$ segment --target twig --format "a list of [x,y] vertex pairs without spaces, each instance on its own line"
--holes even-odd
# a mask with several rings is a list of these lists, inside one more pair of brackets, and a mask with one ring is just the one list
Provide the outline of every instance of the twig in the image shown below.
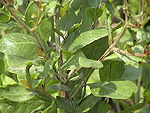
[[138,57],[142,57],[143,59],[144,55],[145,54],[140,54],[132,53],[134,54],[127,52],[126,52],[115,47],[113,47],[112,50],[118,52],[122,54],[134,56]]
[[102,61],[112,50],[112,48],[116,46],[117,43],[125,31],[127,27],[127,23],[126,23],[123,29],[119,35],[116,39],[109,47],[101,57],[98,61]]

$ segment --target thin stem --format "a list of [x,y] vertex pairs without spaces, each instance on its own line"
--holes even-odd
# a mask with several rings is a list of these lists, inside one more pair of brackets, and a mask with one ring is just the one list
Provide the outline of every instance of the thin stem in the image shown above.
[[123,29],[119,35],[113,43],[113,45],[112,43],[109,47],[101,57],[98,61],[102,61],[112,50],[112,48],[116,46],[117,43],[120,39],[125,31],[127,27],[127,23],[125,24]]
[[112,50],[118,52],[122,54],[134,56],[138,57],[142,57],[142,58],[146,55],[142,54],[139,54],[126,52],[115,47],[113,47]]
[[80,90],[85,86],[86,86],[86,84],[92,73],[93,73],[94,69],[91,69],[91,70],[87,76],[85,77],[83,81],[82,80],[80,85],[76,90],[72,96],[70,97],[71,99],[75,97]]

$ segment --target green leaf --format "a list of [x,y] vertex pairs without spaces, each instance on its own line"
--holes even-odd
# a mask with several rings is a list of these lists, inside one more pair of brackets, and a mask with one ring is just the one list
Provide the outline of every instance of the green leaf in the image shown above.
[[48,108],[43,111],[43,113],[57,113],[57,107],[55,102],[53,100],[52,103]]
[[108,37],[106,37],[95,41],[92,43],[88,45],[83,48],[82,49],[83,52],[88,59],[98,60],[104,53],[108,48],[109,46],[108,41]]
[[120,16],[119,11],[115,8],[113,4],[111,4],[108,0],[104,3],[106,3],[106,7],[111,14],[115,16],[115,17],[119,19],[123,22],[123,20]]
[[94,7],[95,8],[99,7],[99,5],[102,0],[87,0],[87,1],[90,6],[90,7]]
[[0,75],[0,79],[2,83],[2,86],[11,85],[16,84],[16,83],[12,78],[7,76],[3,73],[3,74]]
[[106,97],[116,99],[125,99],[129,98],[132,94],[132,93],[136,93],[137,92],[137,88],[135,84],[133,82],[127,81],[113,81],[107,82],[108,81],[104,82],[100,82],[89,84],[87,85],[89,85],[92,92],[95,96],[102,97]]
[[25,16],[25,21],[28,26],[32,28],[35,24],[38,16],[39,16],[39,8],[35,2],[33,1],[31,1],[28,5],[27,9],[26,7]]
[[110,111],[111,107],[106,101],[102,101],[101,104],[99,100],[92,108],[92,109],[85,113],[107,113],[109,109]]
[[105,28],[99,28],[101,29],[96,29],[88,31],[87,31],[83,33],[78,37],[74,40],[74,42],[70,45],[69,50],[74,52],[78,49],[82,48],[87,45],[95,41],[96,40],[97,40],[104,37],[108,35],[107,29]]
[[144,107],[145,105],[145,103],[139,103],[137,104],[127,108],[124,110],[119,113],[132,113]]
[[37,96],[27,101],[23,102],[19,102],[19,103],[6,100],[1,100],[0,109],[1,112],[4,113],[13,113],[11,112],[16,113],[28,113],[41,112],[41,110],[45,109],[51,104],[51,100],[47,98],[47,100],[43,99],[44,98],[38,97]]
[[4,73],[5,69],[5,65],[3,59],[0,58],[0,74]]
[[23,0],[17,0],[17,3],[20,7],[23,3]]
[[79,59],[79,63],[81,67],[90,68],[90,67],[96,69],[102,68],[103,66],[103,64],[99,61],[89,59],[81,57]]
[[67,31],[77,22],[77,18],[78,18],[76,14],[75,15],[75,11],[74,13],[72,10],[67,12],[66,13],[58,22],[58,26],[59,25],[61,30]]
[[39,35],[41,38],[42,39],[45,41],[46,44],[51,33],[51,30],[52,26],[50,21],[49,18],[45,18],[42,20],[41,21],[38,26],[36,30],[36,31]]
[[147,88],[145,89],[144,94],[144,99],[147,104],[150,100],[150,83],[149,83]]
[[[54,0],[50,0],[46,2],[48,2],[48,6],[47,4],[45,8],[45,13],[47,13],[49,17],[55,14],[55,9],[58,3],[58,1]],[[42,1],[43,1],[44,0],[42,0]]]
[[124,73],[125,67],[123,62],[121,61],[104,61],[103,63],[104,67],[100,69],[99,70],[100,80],[103,81],[109,81],[116,80],[120,79],[123,73]]
[[12,55],[23,58],[30,60],[31,60],[37,57],[38,56],[39,56],[37,51],[38,49],[38,45],[35,39],[32,37],[26,34],[18,33],[10,33],[12,34],[8,34],[3,37],[0,41],[0,51],[6,54],[11,55]]
[[114,51],[115,54],[128,65],[131,66],[135,67],[136,68],[140,67],[139,66],[139,62],[145,62],[145,58],[144,60],[143,58],[130,55],[124,55],[120,53]]
[[69,87],[62,84],[54,84],[52,85],[51,85],[45,88],[49,90],[64,91],[69,91],[71,89]]
[[68,112],[74,112],[74,107],[72,101],[68,98],[64,98],[57,96],[56,100],[57,106],[57,107],[62,109]]
[[142,68],[141,67],[137,68],[130,66],[125,66],[125,70],[121,78],[121,79],[126,80],[134,81],[140,76],[142,72]]
[[61,68],[62,69],[64,70],[65,69],[69,70],[76,69],[80,67],[81,67],[79,63],[79,58],[81,57],[85,57],[82,51],[79,51],[77,52],[73,55],[70,57],[71,58],[67,60],[66,63],[63,64]]
[[91,94],[92,95],[87,96],[81,103],[77,109],[76,108],[75,113],[82,113],[90,110],[97,102],[98,101],[101,99],[98,97],[96,97]]
[[2,8],[0,8],[0,22],[4,22],[4,23],[9,21],[10,19],[10,11],[9,13],[5,7]]
[[14,85],[12,86],[8,86],[4,88],[1,87],[0,90],[0,95],[4,97],[5,98],[10,99],[8,100],[19,102],[26,101],[32,98],[36,95],[36,93],[28,90],[23,87],[23,86],[18,85]]
[[103,11],[101,8],[88,8],[87,11],[87,16],[91,18],[95,23],[97,19],[102,15]]
[[111,107],[106,101],[103,101],[103,102],[99,104],[97,111],[97,113],[107,113],[109,109],[110,111]]

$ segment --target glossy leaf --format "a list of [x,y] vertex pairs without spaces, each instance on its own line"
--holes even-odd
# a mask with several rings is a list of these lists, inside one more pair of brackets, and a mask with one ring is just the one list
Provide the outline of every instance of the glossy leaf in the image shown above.
[[73,104],[71,100],[67,98],[64,98],[57,96],[56,103],[57,103],[57,107],[62,109],[68,112],[74,112],[74,108]]
[[101,8],[88,8],[87,11],[87,16],[91,18],[95,23],[97,19],[102,15],[103,11]]
[[108,35],[107,29],[103,28],[99,28],[101,29],[96,29],[88,31],[83,33],[78,37],[76,38],[72,44],[73,45],[70,45],[69,49],[70,51],[74,51],[74,52],[78,49],[82,48],[87,45],[95,41],[96,40],[97,40],[104,37]]
[[4,53],[9,55],[13,55],[23,58],[30,60],[31,60],[37,57],[38,55],[37,51],[38,49],[38,45],[35,39],[32,37],[26,34],[18,33],[10,33],[12,34],[8,34],[3,37],[0,41],[0,51]]
[[87,96],[81,103],[77,109],[76,108],[75,113],[82,113],[90,110],[97,102],[100,98],[96,97],[91,94],[92,95]]
[[96,69],[102,68],[103,66],[103,64],[99,61],[89,59],[81,57],[79,59],[79,63],[81,67],[90,68],[90,67]]
[[0,95],[5,98],[10,99],[8,100],[19,102],[26,101],[32,98],[36,95],[36,93],[28,90],[26,89],[22,86],[16,85],[12,85],[14,86],[8,86],[4,88],[1,87],[0,90]]
[[136,93],[137,92],[137,88],[135,84],[129,81],[113,81],[107,82],[108,81],[104,82],[100,82],[89,84],[87,85],[89,85],[91,90],[93,94],[94,95],[100,97],[106,97],[116,99],[125,99],[129,98],[132,94],[132,93]]
[[3,73],[3,74],[0,75],[0,79],[2,83],[2,86],[11,85],[16,84],[16,82],[10,77],[9,77]]
[[[7,57],[7,61],[9,68],[8,66],[8,71],[14,73],[22,75],[25,75],[26,74],[25,69],[26,69],[26,65],[27,63],[31,63],[32,62],[34,64],[38,61],[40,60],[38,58],[33,60],[29,60],[19,57],[11,55],[7,55],[6,59]],[[43,70],[43,66],[41,65],[35,65],[37,66],[33,65],[31,68],[30,73],[33,74],[37,73],[38,72],[42,72]]]

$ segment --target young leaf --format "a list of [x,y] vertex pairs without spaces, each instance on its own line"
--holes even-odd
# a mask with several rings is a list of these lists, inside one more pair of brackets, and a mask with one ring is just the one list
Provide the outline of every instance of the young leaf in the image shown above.
[[116,99],[125,99],[129,98],[132,94],[132,93],[136,93],[137,92],[137,88],[135,84],[133,82],[127,81],[113,81],[107,82],[107,81],[105,82],[100,82],[89,84],[87,85],[89,85],[91,90],[93,94],[94,95],[100,97],[106,97]]
[[18,85],[14,85],[12,86],[8,86],[4,88],[1,87],[0,90],[0,96],[1,96],[10,100],[13,101],[19,102],[26,101],[32,98],[36,95],[36,93],[28,90],[23,87],[23,86]]
[[96,40],[97,40],[104,37],[108,35],[107,29],[105,28],[98,28],[100,29],[96,29],[84,32],[78,37],[74,40],[74,42],[70,45],[69,50],[75,52],[76,50],[81,48],[95,41]]
[[10,33],[12,34],[8,34],[3,37],[0,41],[0,51],[6,54],[11,55],[15,55],[15,56],[30,60],[32,60],[38,56],[39,56],[37,51],[38,49],[38,45],[35,39],[32,37],[26,34],[18,33]]
[[90,68],[90,67],[96,69],[102,68],[103,66],[103,64],[99,61],[89,59],[81,57],[79,59],[79,63],[81,67]]

